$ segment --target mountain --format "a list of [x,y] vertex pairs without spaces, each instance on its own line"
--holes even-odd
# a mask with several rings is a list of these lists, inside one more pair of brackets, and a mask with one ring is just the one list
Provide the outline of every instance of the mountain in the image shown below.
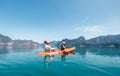
[[12,40],[10,37],[2,35],[1,33],[0,36],[0,49],[1,47],[14,48],[38,48],[39,47],[39,43],[35,42],[31,40]]
[[5,36],[1,34],[0,35],[0,43],[1,47],[3,45],[12,45],[13,41],[12,39],[7,36]]
[[75,46],[78,47],[120,47],[120,35],[108,35],[106,36],[101,36],[93,38],[86,40],[85,37],[81,36],[77,38],[73,39],[64,39],[60,41],[51,41],[51,44],[58,47],[59,49],[62,42],[66,42],[66,46],[69,47]]
[[75,46],[79,47],[77,46],[84,47],[86,46],[86,39],[82,36],[79,37],[74,39],[67,39],[67,38],[60,41],[51,41],[51,44],[58,47],[59,48],[61,47],[59,46],[63,43],[61,42],[66,42],[67,45],[65,46],[70,47]]
[[114,46],[119,47],[120,47],[120,35],[108,35],[106,36],[101,36],[89,39],[88,41],[87,39],[87,43],[88,45],[97,46],[101,46],[112,47],[116,47]]
[[13,42],[13,46],[19,48],[38,48],[39,47],[39,43],[35,42],[31,40],[14,40]]

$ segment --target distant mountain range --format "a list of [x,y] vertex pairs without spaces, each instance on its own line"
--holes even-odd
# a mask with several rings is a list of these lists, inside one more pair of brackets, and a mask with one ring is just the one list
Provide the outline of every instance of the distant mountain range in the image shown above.
[[1,33],[0,36],[0,48],[4,48],[4,47],[9,49],[16,48],[38,48],[39,47],[39,43],[35,42],[31,40],[12,40],[10,37],[2,35]]
[[120,35],[108,35],[106,36],[101,36],[93,38],[86,40],[85,37],[81,36],[77,38],[73,39],[64,39],[60,41],[51,41],[51,44],[59,48],[60,48],[60,46],[62,42],[66,42],[66,46],[69,47],[75,46],[78,47],[120,47]]
[[[66,46],[69,47],[74,47],[72,46],[81,47],[120,47],[120,35],[109,35],[105,36],[101,36],[89,39],[88,40],[84,38],[86,37],[82,36],[81,36],[77,38],[73,39],[67,39],[67,38],[60,41],[51,41],[52,46],[54,46],[58,48],[60,48],[60,46],[62,42],[66,42]],[[14,48],[38,48],[40,44],[37,42],[35,42],[31,40],[12,40],[10,37],[2,35],[1,33],[0,36],[0,48],[3,47],[7,47],[8,49],[11,48],[9,49]],[[41,45],[43,46],[43,42]]]

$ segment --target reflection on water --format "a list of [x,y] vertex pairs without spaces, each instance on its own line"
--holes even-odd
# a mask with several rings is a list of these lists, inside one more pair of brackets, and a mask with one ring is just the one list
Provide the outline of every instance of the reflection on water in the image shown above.
[[[45,56],[44,59],[44,64],[46,69],[48,69],[50,64],[51,60],[54,60],[54,56]],[[66,62],[66,55],[61,55],[61,60],[62,62]]]
[[[107,58],[112,57],[120,57],[120,48],[77,48],[75,51],[77,55],[83,58],[84,59],[89,59],[87,58],[91,56],[92,57],[91,55],[94,55],[94,57],[103,58],[104,57],[109,57]],[[44,60],[45,64],[45,67],[48,68],[50,64],[51,58],[50,56],[45,56]],[[67,56],[69,55],[61,55],[61,60],[59,57],[59,61],[60,60],[63,62],[67,62],[66,59],[67,61]],[[102,59],[97,59],[100,60]],[[72,57],[72,56],[71,55],[71,57]],[[95,59],[96,58],[94,58],[94,59]],[[54,61],[54,60],[53,59],[53,61]]]
[[3,46],[5,45],[1,46],[0,44],[0,49],[6,49],[10,50],[13,49],[11,50],[20,49],[38,49],[39,47],[25,46],[27,45],[23,46]]
[[[117,57],[115,56],[120,57],[120,48],[77,48],[75,51],[77,55],[81,56],[84,60],[85,59],[87,55],[87,59],[89,54],[90,57],[90,54],[95,56],[95,57],[99,56],[103,57],[107,56],[110,57]],[[44,58],[44,62],[45,68],[47,68],[48,69],[50,65],[51,59],[53,57],[49,56],[45,56]],[[65,55],[60,55],[62,56],[58,59],[60,60],[63,62],[66,62],[68,54],[67,56],[67,54]],[[54,61],[53,59],[52,61]],[[56,57],[56,56],[55,55],[55,57]],[[71,55],[71,57],[72,57],[72,56]],[[99,58],[100,58],[101,57],[99,57]],[[62,59],[60,59],[60,58],[61,58]]]
[[[0,50],[1,55],[0,53],[0,76],[120,76],[120,48],[77,48],[76,50],[76,54],[75,56],[67,55],[65,57],[66,62],[65,63],[60,60],[62,60],[60,55],[58,56],[54,56],[53,60],[52,61],[50,56],[44,56],[46,57],[36,55],[36,52],[45,50],[43,48],[32,50],[34,51],[24,49],[18,50],[9,49],[3,48]],[[28,51],[29,52],[24,52],[26,51]],[[12,53],[15,52],[17,53]],[[63,59],[64,61],[64,56]],[[21,52],[22,50],[23,52]],[[46,68],[48,69],[45,69]]]
[[0,46],[0,49],[9,49],[9,50],[13,48],[13,46]]
[[13,49],[13,46],[0,46],[0,54],[7,54],[13,52],[19,52],[32,51],[33,49],[34,48],[26,47],[14,47]]
[[61,58],[62,62],[66,62],[66,55],[61,55]]
[[45,56],[44,59],[45,68],[48,69],[49,67],[50,60],[50,56]]
[[108,56],[120,56],[120,48],[77,48],[76,51],[79,55],[81,55],[85,57],[87,53],[90,53],[95,55]]

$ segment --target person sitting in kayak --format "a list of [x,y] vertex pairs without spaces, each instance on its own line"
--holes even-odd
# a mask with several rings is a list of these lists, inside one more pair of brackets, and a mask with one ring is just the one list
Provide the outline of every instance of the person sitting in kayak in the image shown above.
[[[64,42],[62,42],[61,47],[61,51],[64,51],[66,49],[66,43]],[[61,58],[63,62],[66,62],[66,58],[65,57],[67,53],[65,52],[63,52],[63,55],[61,55]]]
[[[50,52],[54,50],[56,49],[54,47],[53,49],[50,45],[50,42],[48,41],[44,41],[45,47],[45,52]],[[48,55],[44,57],[44,63],[46,68],[48,69],[50,60],[52,60],[52,57],[55,57],[53,56],[51,57],[50,55]]]
[[54,50],[56,49],[54,47],[53,49],[50,45],[50,42],[48,41],[44,41],[45,47],[45,52],[50,52]]
[[62,42],[61,46],[61,50],[65,50],[66,48],[66,43],[64,42]]
[[[56,48],[52,48],[49,41],[44,41],[45,47],[45,52],[52,52],[56,51]],[[52,58],[53,57],[56,55],[51,55],[51,60]]]
[[[66,49],[66,43],[64,42],[62,42],[61,47],[61,51],[62,51]],[[64,51],[63,54],[69,55],[67,54],[74,55],[76,54],[73,52],[66,52]]]

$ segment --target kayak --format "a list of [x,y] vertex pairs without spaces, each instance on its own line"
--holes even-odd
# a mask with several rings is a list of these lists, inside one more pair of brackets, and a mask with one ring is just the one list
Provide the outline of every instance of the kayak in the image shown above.
[[73,47],[72,48],[68,48],[64,50],[60,51],[62,50],[54,50],[51,52],[37,52],[37,55],[42,56],[50,56],[48,55],[52,56],[57,55],[62,55],[68,53],[68,54],[72,52],[77,48]]
[[62,50],[54,50],[51,52],[37,52],[37,55],[42,56],[50,56],[59,55],[68,54],[72,52],[77,48],[73,47],[72,48],[68,48],[64,50],[60,51]]

